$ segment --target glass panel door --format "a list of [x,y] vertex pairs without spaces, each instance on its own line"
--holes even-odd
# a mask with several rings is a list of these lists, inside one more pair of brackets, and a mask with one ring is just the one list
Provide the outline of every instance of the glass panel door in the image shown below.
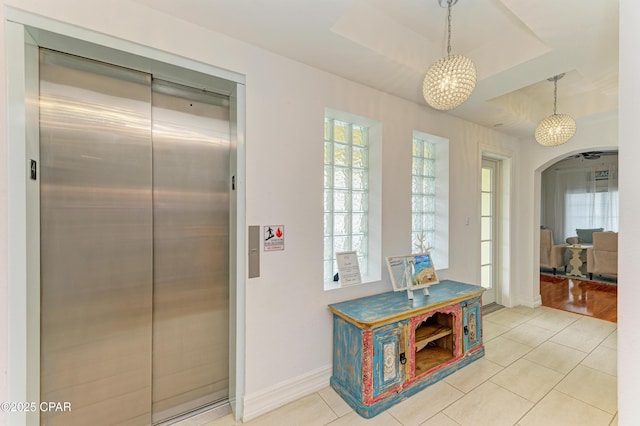
[[496,200],[497,194],[496,190],[497,172],[497,165],[496,161],[483,158],[481,176],[481,284],[486,290],[483,296],[483,302],[485,305],[496,301],[495,293],[496,275],[496,237],[497,233],[496,226]]

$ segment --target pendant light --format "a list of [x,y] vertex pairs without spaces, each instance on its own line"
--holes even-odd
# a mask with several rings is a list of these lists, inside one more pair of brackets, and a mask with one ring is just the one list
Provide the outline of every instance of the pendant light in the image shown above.
[[535,138],[538,143],[544,146],[557,146],[563,144],[572,138],[576,131],[576,124],[574,119],[570,116],[566,114],[556,114],[557,98],[557,81],[562,78],[565,74],[559,74],[547,80],[554,82],[554,99],[553,114],[543,119],[538,125],[535,131]]
[[467,57],[460,55],[451,55],[451,7],[456,4],[458,0],[437,0],[441,7],[447,7],[448,11],[447,22],[447,31],[448,35],[447,44],[447,56],[438,60],[428,69],[423,82],[423,94],[426,101],[431,107],[440,110],[450,110],[464,103],[471,94],[475,87],[476,83],[476,70],[472,61]]

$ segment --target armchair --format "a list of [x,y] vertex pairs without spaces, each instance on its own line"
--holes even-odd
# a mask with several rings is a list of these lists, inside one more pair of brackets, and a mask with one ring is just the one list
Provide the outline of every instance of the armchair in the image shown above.
[[617,275],[618,245],[618,233],[614,232],[593,232],[593,247],[586,250],[587,264],[587,271],[591,280],[594,274]]
[[565,249],[568,244],[554,245],[552,230],[548,229],[540,229],[540,266],[545,267],[552,268],[554,276],[555,275],[558,267],[564,266],[565,272],[566,272],[567,263],[565,259]]

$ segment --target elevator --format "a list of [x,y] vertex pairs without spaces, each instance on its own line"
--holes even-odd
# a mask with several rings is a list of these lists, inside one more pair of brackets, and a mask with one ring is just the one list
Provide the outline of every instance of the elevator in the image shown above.
[[164,80],[147,73],[40,48],[40,162],[38,171],[40,182],[40,401],[70,402],[71,411],[40,412],[40,425],[143,425],[167,423],[197,410],[229,403],[229,350],[230,142],[229,97]]

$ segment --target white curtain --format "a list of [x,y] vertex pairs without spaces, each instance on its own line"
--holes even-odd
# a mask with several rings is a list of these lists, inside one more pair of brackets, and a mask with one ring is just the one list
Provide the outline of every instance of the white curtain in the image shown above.
[[602,228],[606,231],[618,231],[618,174],[616,165],[600,166],[583,169],[568,169],[556,171],[554,208],[555,212],[555,220],[552,228],[556,243],[562,243],[567,237],[576,236],[576,229]]

